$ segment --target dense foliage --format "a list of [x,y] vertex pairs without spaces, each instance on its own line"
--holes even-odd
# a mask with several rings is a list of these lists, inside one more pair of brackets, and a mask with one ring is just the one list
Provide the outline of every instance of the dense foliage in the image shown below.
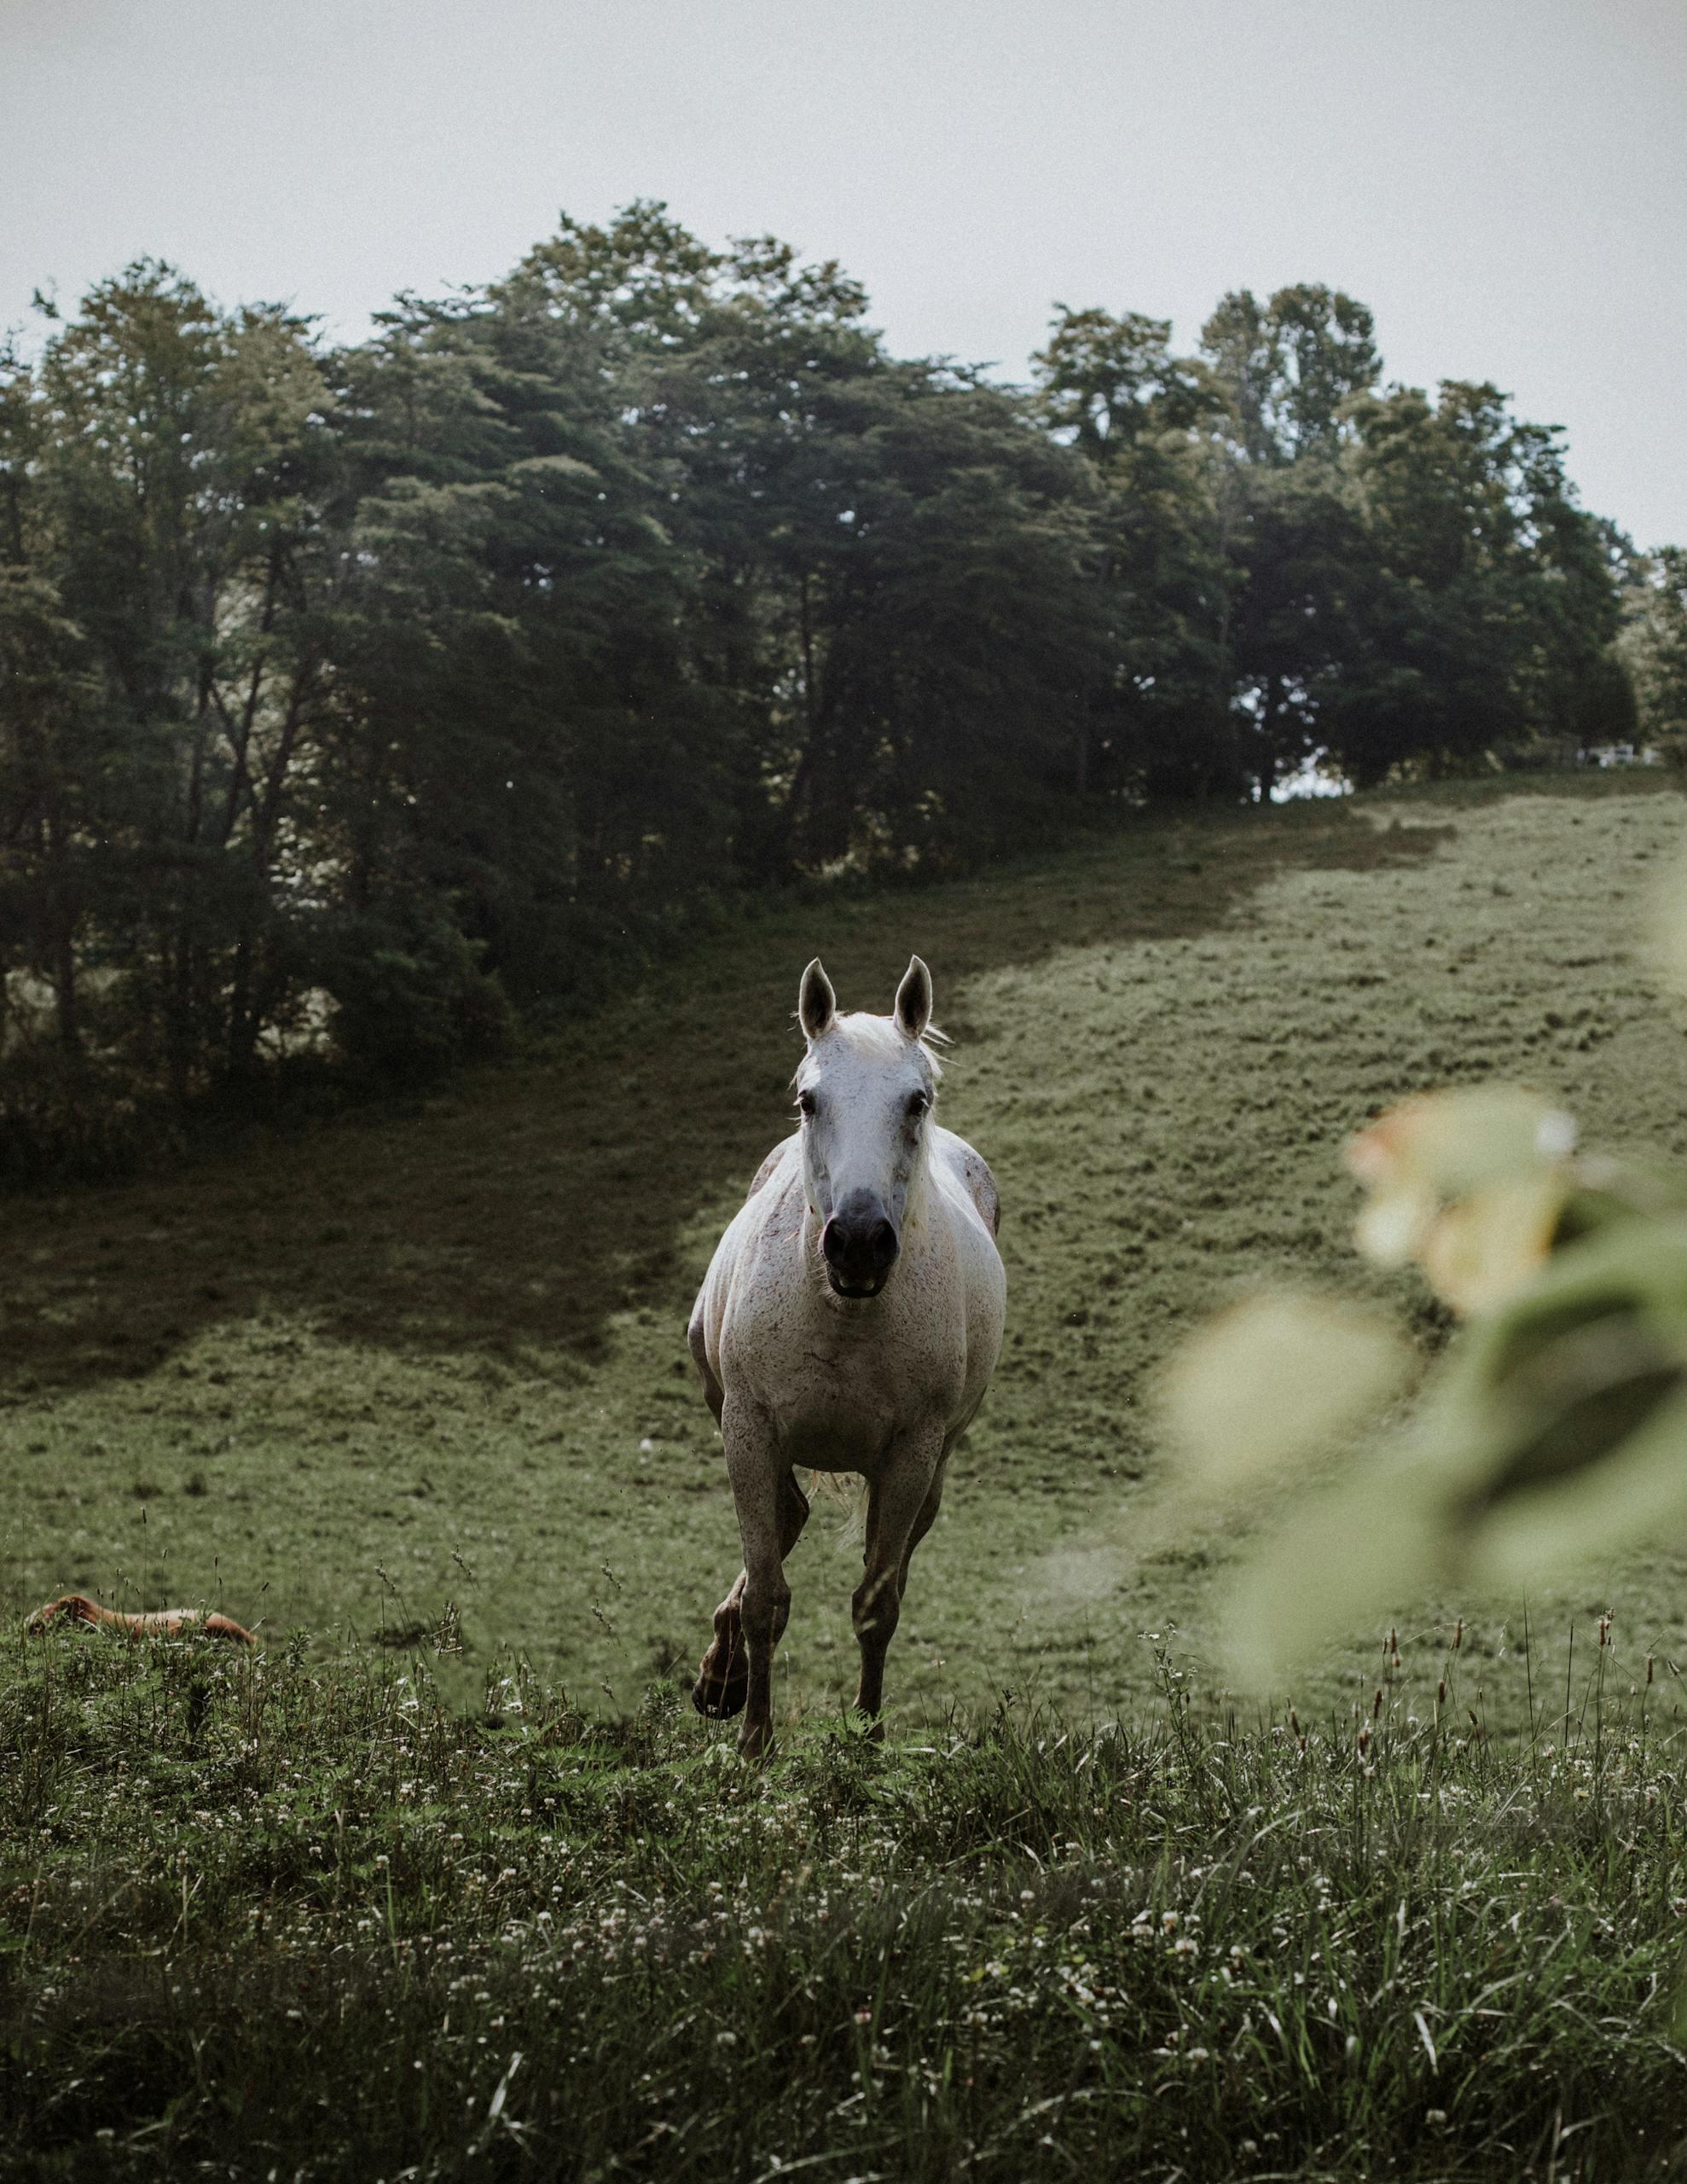
[[1661,741],[1678,764],[1687,743],[1687,548],[1665,547],[1655,555],[1638,557],[1632,567],[1626,598],[1628,610],[1620,648],[1632,676],[1638,712],[1644,733]]
[[[173,270],[145,261],[101,286],[0,374],[0,1165],[96,1167],[211,1095],[309,1066],[381,1075],[497,1048],[516,1021],[594,1000],[728,897],[819,875],[952,869],[1097,799],[1259,797],[1316,753],[1356,781],[1629,731],[1634,699],[1617,649],[1624,544],[1576,505],[1552,431],[1519,423],[1493,387],[1384,388],[1368,312],[1321,287],[1224,299],[1193,358],[1172,355],[1165,322],[1061,308],[1024,391],[952,362],[892,357],[855,282],[766,238],[710,249],[641,203],[601,229],[566,220],[502,281],[437,302],[402,297],[367,342],[335,350],[282,308],[218,309]],[[1668,646],[1642,647],[1651,689]]]

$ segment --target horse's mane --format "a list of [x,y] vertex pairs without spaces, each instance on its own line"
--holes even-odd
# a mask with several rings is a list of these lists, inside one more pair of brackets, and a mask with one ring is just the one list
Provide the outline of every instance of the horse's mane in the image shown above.
[[[944,1066],[937,1048],[953,1044],[950,1036],[934,1023],[928,1022],[916,1043],[925,1058],[935,1082],[942,1079]],[[867,1011],[839,1012],[836,1020],[840,1024],[882,1027],[884,1033],[900,1041],[906,1037],[893,1017],[878,1015]],[[793,1021],[800,1022],[798,1013],[793,1011]],[[798,1063],[798,1072],[793,1072],[793,1083],[802,1066]]]
[[952,1044],[949,1036],[934,1023],[928,1023],[916,1043],[924,1054],[931,1072],[934,1081],[941,1080],[943,1072],[942,1060],[937,1049]]

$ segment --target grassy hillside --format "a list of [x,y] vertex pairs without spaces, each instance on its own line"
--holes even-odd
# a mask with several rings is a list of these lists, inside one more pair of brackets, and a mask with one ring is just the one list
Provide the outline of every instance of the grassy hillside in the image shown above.
[[[374,1113],[123,1188],[6,1203],[0,1278],[0,1608],[11,1616],[72,1585],[128,1606],[202,1600],[327,1650],[350,1635],[411,1639],[455,1608],[467,1653],[459,1683],[519,1651],[588,1707],[629,1705],[652,1675],[690,1674],[738,1557],[719,1447],[684,1358],[683,1319],[713,1240],[786,1118],[797,973],[820,951],[846,1005],[884,1008],[911,949],[929,959],[954,1048],[942,1109],[992,1159],[1003,1188],[1011,1330],[1003,1368],[915,1569],[887,1688],[910,1720],[1006,1692],[1097,1719],[1128,1712],[1153,1680],[1151,1630],[1199,1652],[1235,1542],[1227,1530],[1138,1553],[1132,1531],[1157,1461],[1139,1403],[1146,1378],[1186,1322],[1248,1282],[1281,1275],[1394,1297],[1433,1341],[1438,1315],[1411,1282],[1372,1282],[1347,1247],[1354,1197],[1335,1160],[1343,1134],[1403,1091],[1499,1073],[1548,1088],[1580,1113],[1590,1140],[1686,1144],[1681,1011],[1660,1007],[1636,963],[1632,935],[1648,876],[1681,848],[1684,809],[1676,794],[1575,792],[1428,797],[1162,823],[941,892],[791,907],[699,947],[691,964],[589,1027],[556,1060],[480,1077],[403,1113]],[[783,1714],[835,1709],[854,1682],[846,1606],[857,1550],[823,1507],[791,1561],[795,1610],[780,1657]],[[1531,1608],[1537,1630],[1614,1605],[1625,1654],[1687,1653],[1687,1548]],[[1442,1618],[1467,1612],[1491,1711],[1514,1708],[1522,1683],[1515,1604],[1377,1602],[1426,1651]],[[1321,1703],[1362,1672],[1336,1659],[1293,1696]]]

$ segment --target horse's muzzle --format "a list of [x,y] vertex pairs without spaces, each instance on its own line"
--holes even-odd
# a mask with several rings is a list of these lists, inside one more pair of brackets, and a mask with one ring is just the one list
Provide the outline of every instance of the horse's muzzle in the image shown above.
[[848,1298],[869,1298],[878,1295],[900,1252],[897,1230],[875,1203],[863,1207],[846,1206],[835,1212],[825,1223],[820,1240],[821,1252],[826,1263],[828,1281],[834,1293]]

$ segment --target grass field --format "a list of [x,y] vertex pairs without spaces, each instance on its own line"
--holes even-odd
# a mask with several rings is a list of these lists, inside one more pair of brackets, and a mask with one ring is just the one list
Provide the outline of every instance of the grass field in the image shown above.
[[[1687,1542],[1529,1602],[1377,1600],[1374,1622],[1267,1705],[1232,1703],[1203,1657],[1249,1519],[1168,1534],[1146,1388],[1180,1329],[1244,1286],[1284,1276],[1389,1302],[1433,1349],[1447,1323],[1415,1283],[1368,1275],[1351,1254],[1340,1138],[1403,1091],[1498,1074],[1552,1091],[1597,1142],[1687,1147],[1682,1011],[1653,992],[1633,944],[1649,877],[1683,848],[1679,796],[1609,784],[1524,796],[1471,791],[1147,827],[941,892],[793,907],[722,936],[554,1059],[477,1077],[422,1104],[275,1138],[122,1188],[9,1202],[0,1289],[0,2175],[34,2179],[809,2178],[1654,2178],[1687,2164],[1687,2065],[1674,2032],[1687,1921],[1678,1666],[1687,1661]],[[819,948],[847,1005],[884,1007],[912,947],[930,959],[954,1048],[943,1109],[992,1159],[1003,1188],[1012,1331],[1002,1371],[916,1568],[890,1669],[895,1736],[880,1752],[844,1722],[854,1548],[822,1508],[791,1560],[794,1617],[780,1654],[781,1757],[754,1771],[682,1699],[736,1549],[720,1453],[682,1350],[685,1310],[715,1235],[786,1117],[796,974]],[[204,1600],[262,1627],[263,1651],[21,1632],[21,1612],[72,1585],[131,1607]]]
[[[954,1048],[944,1114],[992,1159],[1003,1189],[1011,1329],[1002,1368],[916,1566],[888,1688],[909,1720],[1009,1693],[1096,1719],[1125,1711],[1151,1676],[1145,1631],[1174,1626],[1199,1653],[1236,1541],[1231,1525],[1136,1552],[1133,1518],[1157,1484],[1144,1388],[1182,1326],[1243,1286],[1278,1276],[1394,1298],[1432,1344],[1441,1319],[1415,1283],[1371,1281],[1348,1246],[1354,1194],[1336,1163],[1342,1136],[1403,1091],[1494,1074],[1535,1083],[1576,1110],[1590,1141],[1687,1144],[1682,1011],[1659,1004],[1635,961],[1634,935],[1648,878],[1681,848],[1684,808],[1677,794],[1580,792],[1322,805],[1131,830],[1040,864],[936,892],[791,908],[721,938],[548,1061],[483,1075],[421,1105],[273,1140],[160,1179],[6,1205],[0,1324],[0,1608],[14,1614],[72,1585],[126,1606],[206,1600],[275,1635],[403,1639],[456,1610],[472,1664],[517,1651],[590,1706],[625,1707],[652,1674],[689,1673],[737,1554],[719,1445],[684,1356],[683,1322],[713,1240],[786,1118],[796,975],[819,950],[849,1006],[884,1007],[912,947],[930,961]],[[846,1605],[856,1550],[823,1509],[791,1559],[794,1617],[780,1655],[783,1713],[836,1708],[853,1684]],[[1540,1629],[1614,1605],[1626,1652],[1687,1653],[1687,1553],[1638,1565],[1534,1607]],[[1489,1705],[1516,1703],[1516,1604],[1377,1602],[1417,1633],[1462,1610],[1490,1655]],[[1337,1661],[1292,1696],[1320,1705],[1347,1674]]]
[[1160,1702],[1111,1732],[1000,1719],[879,1748],[838,1731],[800,1730],[769,1769],[748,1769],[660,1683],[633,1718],[594,1726],[530,1676],[497,1679],[472,1712],[442,1703],[426,1654],[311,1664],[300,1647],[252,1657],[186,1640],[139,1649],[97,1635],[9,1650],[0,1685],[0,2173],[16,2179],[650,2177],[769,2184],[777,2177],[901,2180],[1666,2177],[1687,2163],[1687,2060],[1670,2033],[1687,1901],[1680,1761],[1639,1698],[1612,1697],[1603,1651],[1566,1714],[1550,1704],[1518,1747],[1470,1734],[1457,1654],[1443,1662],[1447,1689],[1384,1670],[1362,1724],[1242,1726],[1163,1658]]

